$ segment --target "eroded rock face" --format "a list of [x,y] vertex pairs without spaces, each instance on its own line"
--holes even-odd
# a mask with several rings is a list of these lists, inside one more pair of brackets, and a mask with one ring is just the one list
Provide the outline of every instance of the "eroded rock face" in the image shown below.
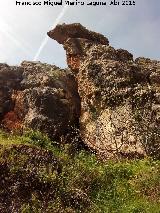
[[[132,54],[125,50],[121,49],[116,50],[109,45],[108,39],[102,39],[107,42],[101,42],[101,39],[94,39],[95,33],[88,31],[90,36],[82,35],[81,30],[82,26],[77,24],[71,25],[58,25],[55,29],[48,33],[50,37],[58,41],[66,50],[68,66],[72,69],[75,74],[78,84],[78,90],[81,100],[81,113],[80,122],[82,138],[87,145],[106,157],[113,157],[114,155],[127,156],[137,156],[141,157],[147,154],[149,155],[160,156],[160,80],[159,76],[160,72],[160,62],[138,57],[134,62]],[[104,37],[98,34],[99,38]]]
[[83,26],[79,23],[74,23],[76,24],[66,24],[58,25],[52,30],[47,33],[49,37],[54,38],[58,43],[63,44],[67,41],[68,38],[79,38],[91,40],[93,42],[97,42],[106,45],[110,44],[109,43],[108,39],[102,35],[96,32],[90,31]]
[[73,69],[72,70],[76,71],[77,70],[78,71],[80,65],[80,61],[85,55],[86,51],[92,43],[99,43],[103,45],[109,45],[109,42],[107,38],[100,34],[92,31],[90,31],[78,23],[74,23],[76,24],[67,24],[57,25],[55,29],[52,30],[47,33],[50,38],[55,39],[58,43],[63,44],[64,48],[66,51],[67,56],[67,60],[68,66]]
[[67,70],[62,70],[55,66],[44,64],[37,62],[30,62],[24,61],[20,67],[11,67],[2,64],[0,67],[0,72],[1,100],[0,104],[1,110],[1,123],[2,127],[11,131],[23,130],[25,128],[29,128],[36,129],[49,134],[53,139],[62,135],[74,124],[78,121],[80,114],[80,101],[79,96],[77,90],[77,84],[75,80],[73,75]]

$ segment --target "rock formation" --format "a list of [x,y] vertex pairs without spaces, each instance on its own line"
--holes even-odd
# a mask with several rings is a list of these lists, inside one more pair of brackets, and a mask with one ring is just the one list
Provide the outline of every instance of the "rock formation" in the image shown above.
[[85,49],[86,43],[88,47],[88,45],[92,45],[93,41],[95,43],[100,43],[104,45],[109,45],[109,42],[107,38],[106,38],[102,35],[98,33],[94,32],[88,30],[80,24],[76,23],[78,24],[72,24],[68,25],[64,24],[60,25],[57,25],[55,29],[52,30],[47,33],[49,37],[54,38],[58,43],[63,44],[65,51],[66,49],[67,57],[67,62],[69,67],[75,70],[78,69],[80,63],[81,57],[83,57],[85,54]]
[[79,119],[80,113],[80,101],[79,96],[77,90],[77,84],[72,74],[67,70],[62,70],[55,66],[44,64],[37,62],[29,62],[25,61],[18,67],[10,67],[5,64],[0,64],[0,118],[1,126],[6,129],[12,131],[20,131],[24,129],[29,128],[36,129],[49,134],[52,138],[56,138],[64,134],[68,130],[70,126],[75,125]]
[[87,146],[106,158],[110,158],[115,156],[142,157],[146,155],[150,155],[160,157],[160,63],[159,61],[142,58],[133,59],[133,55],[126,50],[120,49],[115,49],[109,45],[109,40],[102,35],[88,30],[80,24],[63,24],[48,32],[48,35],[62,45],[66,51],[68,65],[70,69],[63,70],[53,65],[43,64],[39,62],[29,62],[25,61],[19,66],[9,66],[5,64],[0,64],[0,123],[2,128],[15,132],[30,128],[38,130],[48,134],[52,138],[56,139],[67,133],[72,126],[80,125],[80,134],[82,139]]
[[133,55],[127,51],[122,49],[117,50],[110,46],[107,38],[102,35],[89,31],[79,24],[71,24],[67,25],[63,24],[58,26],[47,34],[63,46],[66,51],[68,65],[74,73],[78,84],[78,90],[81,100],[80,130],[83,141],[90,147],[106,157],[112,157],[116,155],[121,156],[139,156],[149,155],[160,156],[160,62],[144,58],[139,58],[133,61]]

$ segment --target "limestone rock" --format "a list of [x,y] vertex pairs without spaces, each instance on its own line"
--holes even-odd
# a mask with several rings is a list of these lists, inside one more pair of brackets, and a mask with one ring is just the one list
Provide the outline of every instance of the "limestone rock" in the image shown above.
[[39,62],[30,62],[24,61],[21,66],[16,68],[5,65],[1,65],[0,73],[1,79],[1,101],[0,105],[1,107],[1,125],[5,128],[12,131],[22,130],[25,128],[29,128],[36,129],[49,134],[53,138],[58,137],[66,133],[70,126],[74,125],[78,121],[80,113],[80,101],[79,96],[77,90],[77,83],[76,83],[73,75],[67,70],[62,70],[57,67],[53,65],[43,64]]
[[[75,74],[78,84],[78,90],[81,100],[80,132],[84,142],[95,151],[108,158],[116,156],[129,156],[127,157],[137,156],[141,157],[146,155],[152,155],[160,158],[160,133],[159,112],[160,106],[159,101],[160,95],[160,87],[159,70],[160,62],[142,58],[133,60],[133,55],[126,50],[121,49],[115,50],[113,47],[109,46],[109,42],[104,42],[96,37],[96,43],[94,33],[85,29],[83,33],[81,33],[82,26],[78,24],[66,25],[59,25],[47,34],[63,46],[66,51],[68,65]],[[85,32],[89,32],[87,36]],[[102,38],[101,34],[98,38]]]
[[66,24],[58,25],[52,30],[48,32],[48,36],[59,42],[57,43],[64,44],[66,40],[67,41],[68,38],[79,38],[91,40],[93,42],[97,42],[106,45],[110,44],[109,43],[108,39],[106,38],[102,35],[98,33],[91,31],[88,30],[79,23],[74,23],[76,24]]
[[10,67],[6,64],[0,64],[0,118],[2,118],[5,113],[9,111],[10,111],[13,106],[12,98],[11,97],[14,90],[19,90],[20,82],[22,79],[22,75],[23,69],[21,68],[14,67]]
[[54,39],[59,43],[64,45],[64,49],[66,50],[67,58],[67,62],[69,67],[76,72],[78,69],[80,65],[80,61],[83,56],[85,56],[86,50],[94,43],[100,43],[103,45],[109,45],[109,42],[107,38],[106,38],[102,35],[98,33],[91,31],[88,30],[80,24],[78,23],[74,23],[76,24],[66,24],[58,25],[52,30],[48,32],[48,36],[53,39]]

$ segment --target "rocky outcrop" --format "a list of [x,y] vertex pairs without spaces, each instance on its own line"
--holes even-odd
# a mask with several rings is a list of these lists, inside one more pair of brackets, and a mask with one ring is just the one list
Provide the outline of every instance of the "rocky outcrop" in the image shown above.
[[109,43],[108,39],[104,36],[96,32],[90,31],[83,26],[79,23],[75,23],[77,24],[66,24],[58,25],[52,30],[47,33],[49,37],[53,38],[54,37],[57,41],[58,43],[63,44],[65,43],[68,38],[77,38],[86,39],[99,43],[106,45],[109,45]]
[[46,64],[43,64],[39,62],[29,62],[25,61],[18,67],[9,67],[8,65],[2,64],[0,66],[0,101],[1,125],[2,127],[11,131],[20,131],[24,129],[29,128],[35,129],[49,134],[52,138],[56,138],[66,133],[70,126],[75,125],[78,121],[80,114],[80,101],[79,96],[77,90],[77,84],[75,80],[73,75],[67,70],[62,70],[55,66]]
[[120,49],[115,49],[109,45],[109,40],[102,35],[88,30],[80,24],[63,24],[48,32],[48,35],[62,45],[66,51],[68,65],[70,69],[63,70],[53,65],[44,64],[39,62],[29,62],[25,61],[19,66],[9,66],[5,64],[0,64],[0,121],[1,127],[10,131],[22,131],[29,128],[39,130],[47,134],[52,138],[56,139],[70,131],[71,127],[80,124],[80,135],[86,145],[93,149],[102,156],[109,158],[116,156],[124,156],[131,157],[133,156],[142,157],[149,154],[160,158],[160,62],[144,58],[133,59],[133,55],[126,50]]
[[123,156],[139,156],[149,155],[160,156],[160,62],[138,57],[134,62],[132,54],[125,50],[121,49],[117,50],[110,46],[107,37],[105,40],[104,36],[87,30],[79,24],[66,25],[59,25],[47,34],[64,46],[66,52],[68,65],[75,74],[78,84],[78,90],[81,100],[80,132],[83,140],[87,145],[106,157],[113,157],[114,155]]
[[2,118],[4,114],[12,108],[12,104],[11,95],[13,91],[14,90],[18,89],[20,82],[22,79],[22,69],[16,69],[16,67],[10,67],[6,64],[0,64],[0,118]]
[[107,38],[106,38],[102,35],[98,33],[91,31],[88,30],[80,24],[76,23],[77,24],[73,24],[65,25],[67,24],[57,25],[56,28],[48,32],[48,36],[56,40],[58,43],[63,44],[65,51],[66,49],[67,56],[67,60],[68,66],[74,70],[74,71],[78,70],[80,63],[81,58],[85,57],[86,49],[93,43],[97,44],[99,43],[103,45],[109,45],[109,42]]

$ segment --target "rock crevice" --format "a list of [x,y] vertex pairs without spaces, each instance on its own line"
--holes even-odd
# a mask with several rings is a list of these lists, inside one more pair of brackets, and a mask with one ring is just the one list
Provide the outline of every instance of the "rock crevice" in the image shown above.
[[117,156],[132,156],[141,157],[146,155],[150,155],[160,157],[160,61],[153,60],[141,57],[134,60],[133,55],[126,50],[111,47],[107,38],[101,34],[88,30],[80,24],[63,24],[48,32],[48,35],[62,45],[66,51],[67,61],[69,69],[63,70],[53,65],[37,62],[29,62],[25,61],[19,66],[9,66],[5,64],[0,64],[0,123],[2,127],[11,131],[22,130],[26,128],[37,129],[48,134],[52,138],[57,139],[70,131],[70,127],[80,123],[80,134],[83,141],[87,146],[106,158],[111,158]]
[[106,157],[111,157],[115,155],[128,155],[145,156],[146,154],[159,156],[160,150],[160,104],[159,100],[160,96],[160,62],[144,58],[138,58],[133,61],[133,55],[126,50],[120,49],[117,50],[110,46],[108,39],[104,39],[104,36],[85,29],[79,24],[75,24],[67,25],[63,24],[58,26],[47,34],[63,46],[66,51],[68,65],[75,74],[76,79],[78,83],[78,90],[81,100],[81,112],[80,121],[81,135],[85,143],[92,148]]
[[5,129],[12,131],[22,131],[23,129],[30,128],[34,129],[39,130],[46,133],[54,139],[64,134],[69,128],[71,126],[78,122],[80,114],[80,101],[79,96],[77,90],[77,84],[72,73],[69,72],[69,70],[63,70],[53,65],[43,64],[39,62],[29,62],[25,61],[18,67],[10,67],[4,64],[1,64],[0,69],[0,76],[1,84],[0,91],[1,101],[0,105],[1,107],[0,111],[1,115],[1,126]]

